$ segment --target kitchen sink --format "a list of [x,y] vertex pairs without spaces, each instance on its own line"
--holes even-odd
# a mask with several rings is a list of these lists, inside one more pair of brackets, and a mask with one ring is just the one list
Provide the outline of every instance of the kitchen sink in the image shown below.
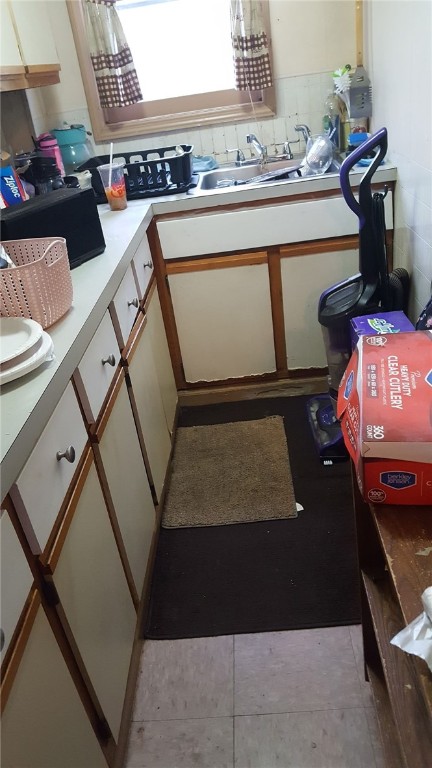
[[[229,164],[223,165],[217,169],[199,173],[197,185],[189,190],[187,194],[194,195],[236,186],[259,185],[278,181],[295,180],[302,180],[298,172],[303,160],[303,156],[289,160],[271,160],[262,167],[260,163],[243,165]],[[326,173],[339,173],[340,163],[335,159]]]

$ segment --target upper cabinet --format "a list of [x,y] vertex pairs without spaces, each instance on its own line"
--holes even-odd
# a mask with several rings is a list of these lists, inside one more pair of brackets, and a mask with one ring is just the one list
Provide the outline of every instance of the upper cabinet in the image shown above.
[[53,84],[60,81],[59,74],[60,66],[49,14],[49,3],[44,0],[0,0],[0,19],[1,23],[0,42],[0,87],[2,91],[15,90]]

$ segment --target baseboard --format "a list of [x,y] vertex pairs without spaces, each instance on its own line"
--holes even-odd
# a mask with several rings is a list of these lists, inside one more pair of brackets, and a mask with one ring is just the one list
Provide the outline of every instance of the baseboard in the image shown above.
[[222,387],[207,387],[202,389],[183,391],[178,391],[178,400],[179,406],[198,406],[217,403],[252,399],[289,396],[297,396],[327,392],[328,388],[327,378],[323,376],[318,377],[251,384]]

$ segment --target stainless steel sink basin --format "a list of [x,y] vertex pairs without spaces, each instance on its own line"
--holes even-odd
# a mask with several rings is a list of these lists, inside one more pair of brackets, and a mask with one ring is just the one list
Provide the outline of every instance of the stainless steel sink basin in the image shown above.
[[[226,164],[214,170],[199,173],[197,185],[189,190],[188,194],[192,195],[236,186],[252,184],[263,184],[275,181],[301,179],[297,172],[303,160],[303,156],[289,160],[272,160],[263,167],[258,163],[239,166],[232,164]],[[339,173],[340,164],[335,160],[326,173]]]

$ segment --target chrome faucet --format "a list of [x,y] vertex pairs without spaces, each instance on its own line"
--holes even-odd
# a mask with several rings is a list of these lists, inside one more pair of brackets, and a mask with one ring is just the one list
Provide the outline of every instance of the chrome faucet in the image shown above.
[[255,155],[259,158],[262,163],[265,163],[267,158],[267,147],[261,144],[260,142],[254,134],[248,134],[246,137],[247,142],[252,145]]
[[236,162],[235,160],[236,165],[240,165],[245,162],[245,158],[244,154],[242,150],[238,148],[233,148],[235,149],[226,149],[226,153],[230,153],[235,152],[236,154]]
[[306,144],[311,135],[311,132],[308,126],[304,124],[299,124],[294,127],[295,131],[301,133],[303,136],[305,143]]

